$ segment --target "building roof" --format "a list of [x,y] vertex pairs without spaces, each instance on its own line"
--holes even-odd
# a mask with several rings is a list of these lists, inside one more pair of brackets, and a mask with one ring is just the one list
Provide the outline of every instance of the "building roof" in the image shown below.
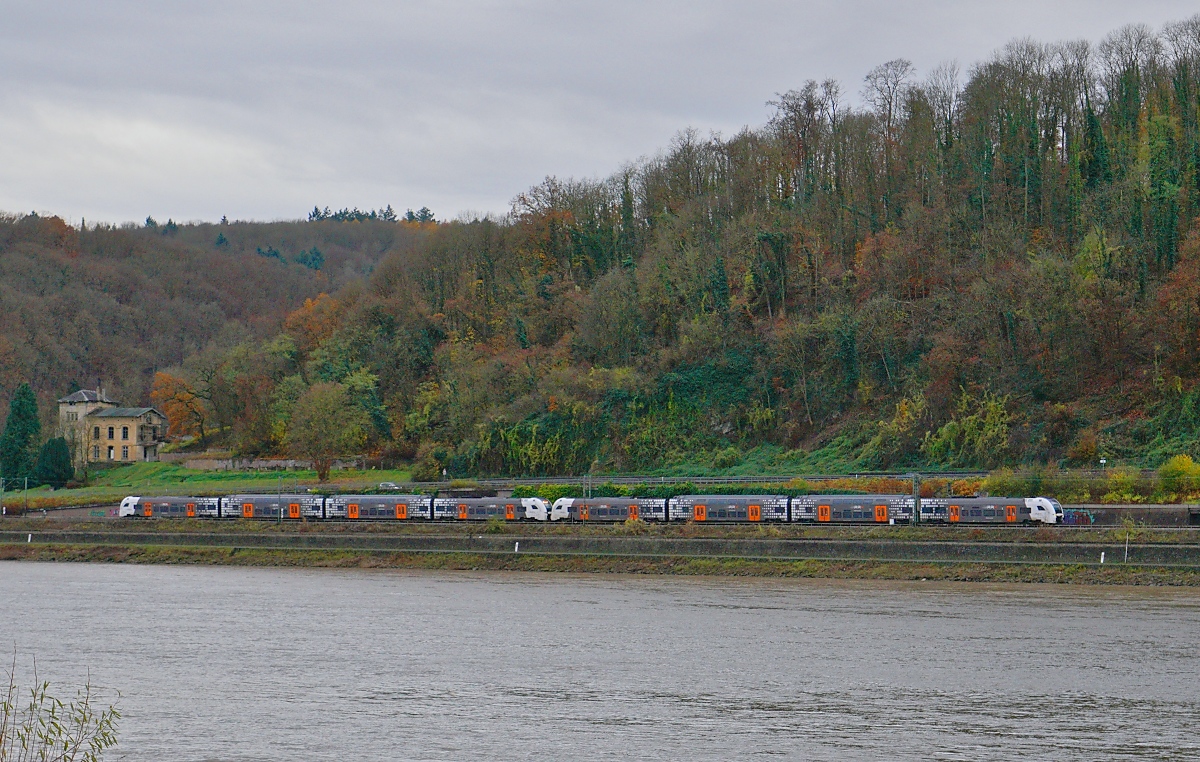
[[150,412],[154,412],[161,417],[165,417],[162,413],[151,407],[125,408],[118,407],[116,408],[105,408],[95,410],[88,414],[88,417],[102,417],[129,418],[140,417]]
[[99,390],[79,390],[58,400],[59,403],[79,403],[96,402],[112,404],[119,404],[115,401],[110,399]]

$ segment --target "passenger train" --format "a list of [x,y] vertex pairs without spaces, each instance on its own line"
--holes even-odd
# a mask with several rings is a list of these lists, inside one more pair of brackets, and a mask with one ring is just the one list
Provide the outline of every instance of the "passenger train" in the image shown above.
[[[125,497],[118,508],[120,517],[372,521],[519,521],[620,522],[632,519],[654,522],[701,522],[718,523],[787,522],[849,524],[888,524],[913,522],[914,498],[903,495],[686,495],[668,499],[629,497],[561,498],[551,503],[539,498],[471,498],[418,495],[378,495],[248,494],[219,497]],[[1062,524],[1064,513],[1058,501],[1043,497],[1025,498],[975,497],[967,498],[921,498],[920,522],[954,524]]]

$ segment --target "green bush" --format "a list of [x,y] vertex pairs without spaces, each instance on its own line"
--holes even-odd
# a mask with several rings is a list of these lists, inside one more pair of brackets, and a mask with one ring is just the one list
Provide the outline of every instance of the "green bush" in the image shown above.
[[1161,466],[1158,471],[1160,487],[1163,493],[1178,496],[1200,491],[1200,464],[1196,464],[1189,455],[1176,455]]

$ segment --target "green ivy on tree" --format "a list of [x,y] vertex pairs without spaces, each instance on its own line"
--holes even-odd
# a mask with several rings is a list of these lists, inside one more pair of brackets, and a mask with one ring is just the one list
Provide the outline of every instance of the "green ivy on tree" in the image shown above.
[[65,439],[61,437],[55,437],[47,441],[39,451],[34,470],[34,476],[39,484],[50,486],[55,489],[59,489],[74,478],[74,470],[71,459],[70,449]]

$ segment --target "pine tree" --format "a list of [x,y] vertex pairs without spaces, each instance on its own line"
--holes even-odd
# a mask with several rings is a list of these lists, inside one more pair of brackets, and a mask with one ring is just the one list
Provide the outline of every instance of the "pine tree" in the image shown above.
[[4,431],[0,438],[0,475],[7,479],[32,477],[36,450],[41,431],[36,396],[28,383],[22,383],[13,395]]
[[61,437],[55,437],[47,441],[40,449],[34,469],[34,476],[39,484],[48,485],[55,489],[59,489],[74,478],[74,474],[69,447],[65,439]]

